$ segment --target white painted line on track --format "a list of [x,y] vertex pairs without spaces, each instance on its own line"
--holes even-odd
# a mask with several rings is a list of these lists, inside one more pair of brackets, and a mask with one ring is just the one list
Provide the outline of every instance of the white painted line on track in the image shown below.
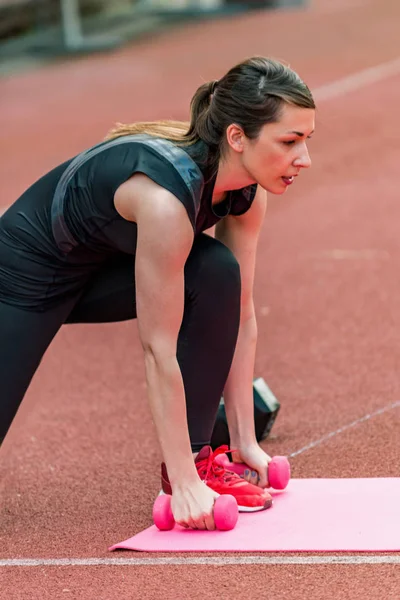
[[219,557],[185,557],[179,558],[175,557],[167,558],[85,558],[79,559],[75,558],[45,559],[0,559],[0,567],[41,567],[45,566],[54,567],[62,566],[69,567],[112,566],[152,566],[193,565],[215,566],[238,565],[319,565],[326,564],[333,565],[337,564],[354,565],[369,564],[373,565],[388,564],[400,564],[400,554],[386,555],[374,554],[354,555],[329,555],[319,556],[315,555],[295,556],[236,556],[230,557],[226,555]]
[[357,426],[360,424],[386,412],[390,411],[396,408],[400,407],[400,401],[398,401],[380,409],[370,414],[368,414],[348,424],[343,426],[336,430],[327,434],[324,436],[310,443],[298,450],[288,455],[288,458],[292,458],[318,446],[339,434],[349,429]]
[[378,82],[389,77],[400,73],[400,57],[395,59],[363,70],[315,89],[312,93],[316,101],[330,100],[346,94],[353,91],[357,91],[365,86]]

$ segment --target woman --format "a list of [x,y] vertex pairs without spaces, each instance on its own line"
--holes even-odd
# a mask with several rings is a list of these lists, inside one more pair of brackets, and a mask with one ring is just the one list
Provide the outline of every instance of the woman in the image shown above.
[[[253,301],[253,283],[257,241],[266,210],[266,191],[282,195],[302,169],[311,166],[306,141],[314,129],[315,105],[309,89],[293,71],[277,61],[256,56],[233,67],[222,79],[202,85],[191,100],[191,124],[171,122],[141,123],[117,126],[101,143],[50,171],[29,188],[0,219],[0,379],[2,384],[0,440],[4,438],[42,356],[63,323],[118,321],[137,317],[146,370],[148,396],[164,461],[162,468],[163,490],[173,492],[172,509],[176,521],[187,528],[214,529],[213,504],[219,493],[235,494],[241,510],[261,510],[273,503],[266,488],[269,456],[257,445],[254,429],[252,385],[257,333]],[[216,465],[209,444],[222,391],[224,395],[234,460],[247,462],[252,471],[245,481]],[[215,238],[202,233],[216,224]]]

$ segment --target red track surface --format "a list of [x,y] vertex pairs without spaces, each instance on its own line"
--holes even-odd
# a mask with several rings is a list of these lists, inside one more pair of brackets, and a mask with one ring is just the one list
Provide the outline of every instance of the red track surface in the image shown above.
[[[263,375],[284,406],[265,447],[270,454],[290,454],[347,424],[388,406],[386,410],[291,458],[293,477],[360,477],[399,476],[400,455],[400,407],[389,407],[400,400],[400,285],[398,279],[400,248],[398,229],[400,210],[398,193],[400,66],[394,74],[335,98],[324,98],[319,104],[317,131],[310,145],[314,165],[283,198],[272,197],[260,245],[255,294],[259,325],[259,343],[255,375]],[[64,327],[45,357],[0,453],[0,559],[31,558],[144,558],[131,553],[109,555],[106,547],[150,525],[152,502],[158,490],[159,453],[145,396],[143,363],[135,323]],[[62,63],[0,81],[0,171],[4,207],[47,169],[100,139],[114,122],[159,118],[185,118],[192,91],[204,80],[218,77],[236,61],[256,53],[286,59],[320,95],[321,86],[397,58],[400,9],[397,0],[315,0],[308,10],[252,13],[235,19],[202,23],[131,45],[115,53]],[[346,599],[398,599],[400,595],[399,565],[357,565],[355,559],[350,565],[234,565],[72,566],[0,567],[0,588],[7,599],[77,598],[82,599],[181,598],[252,599],[273,598]],[[364,499],[371,504],[371,518],[379,506],[379,489],[374,497]],[[145,555],[156,561],[160,555]]]

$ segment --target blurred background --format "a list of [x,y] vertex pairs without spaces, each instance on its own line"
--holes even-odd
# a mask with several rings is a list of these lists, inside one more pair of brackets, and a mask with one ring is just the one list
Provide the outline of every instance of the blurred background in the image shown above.
[[136,37],[190,21],[202,19],[213,19],[254,10],[305,5],[306,0],[0,0],[0,74],[8,73],[57,55],[101,51],[114,48]]

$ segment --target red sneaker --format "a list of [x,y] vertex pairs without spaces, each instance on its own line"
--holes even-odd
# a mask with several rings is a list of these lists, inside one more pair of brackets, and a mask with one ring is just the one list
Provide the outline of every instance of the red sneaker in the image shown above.
[[[213,452],[211,446],[204,446],[195,459],[195,463],[199,476],[206,484],[209,487],[220,495],[227,494],[233,495],[237,501],[239,512],[253,512],[270,508],[272,505],[272,497],[267,490],[263,489],[244,480],[238,475],[226,469],[215,461],[215,457],[228,451],[228,446],[222,446]],[[166,494],[172,495],[172,490],[169,481],[165,463],[162,463],[161,470],[162,492]]]

